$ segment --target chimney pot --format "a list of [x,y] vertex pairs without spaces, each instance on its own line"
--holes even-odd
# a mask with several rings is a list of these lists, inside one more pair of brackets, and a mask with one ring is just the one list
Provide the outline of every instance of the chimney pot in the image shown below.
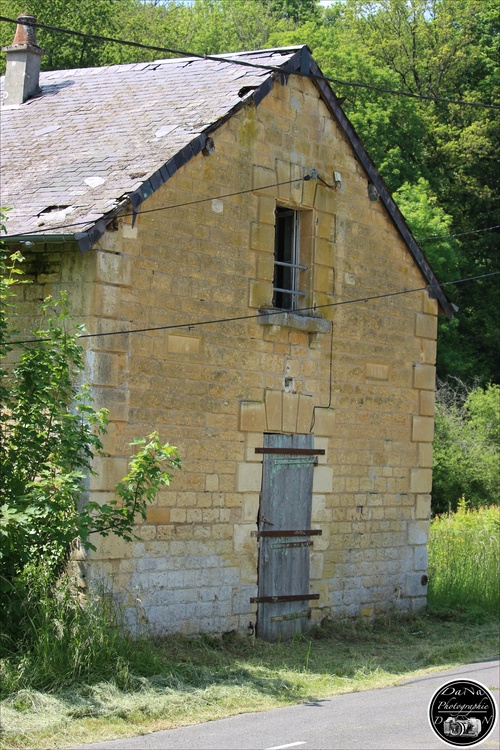
[[22,45],[28,45],[37,46],[36,35],[36,27],[28,25],[25,22],[36,23],[36,16],[26,14],[17,17],[17,24],[16,31],[13,42],[13,46]]
[[40,92],[39,80],[41,56],[45,53],[36,43],[36,27],[26,25],[26,22],[36,22],[36,16],[24,14],[17,18],[17,26],[13,44],[9,47],[4,47],[3,51],[7,53],[7,61],[4,84],[4,103],[8,105],[19,105]]

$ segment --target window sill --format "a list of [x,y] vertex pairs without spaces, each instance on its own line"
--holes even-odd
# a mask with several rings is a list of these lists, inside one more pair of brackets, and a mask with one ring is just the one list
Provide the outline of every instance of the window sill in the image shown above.
[[261,309],[258,323],[263,326],[282,326],[310,333],[330,333],[330,322],[321,317],[301,314],[299,311],[279,311],[272,309]]

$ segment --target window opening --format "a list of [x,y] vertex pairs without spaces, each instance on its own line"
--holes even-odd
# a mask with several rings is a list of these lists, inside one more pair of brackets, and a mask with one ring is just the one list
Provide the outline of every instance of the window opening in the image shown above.
[[298,301],[300,296],[305,296],[306,292],[299,290],[299,270],[308,270],[307,266],[300,264],[300,213],[292,209],[277,206],[275,214],[276,218],[274,262],[273,304],[276,308],[288,310],[298,310]]

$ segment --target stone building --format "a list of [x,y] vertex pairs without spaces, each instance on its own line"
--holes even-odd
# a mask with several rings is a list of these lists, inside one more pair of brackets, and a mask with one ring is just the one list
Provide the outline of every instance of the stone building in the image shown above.
[[41,297],[67,289],[76,315],[96,337],[85,339],[87,371],[96,405],[109,408],[108,457],[96,459],[88,493],[105,501],[126,471],[131,439],[156,430],[180,451],[184,466],[137,527],[140,541],[128,544],[112,536],[98,541],[89,563],[93,574],[110,575],[114,589],[131,612],[138,597],[151,627],[160,633],[245,630],[251,622],[263,638],[287,637],[330,615],[370,616],[393,608],[412,611],[425,605],[431,482],[437,315],[452,315],[451,306],[336,97],[305,46],[240,53],[206,59],[174,59],[90,69],[37,72],[41,54],[32,30],[20,20],[15,44],[8,48],[2,111],[2,205],[10,206],[7,241],[27,254],[36,267],[35,284],[23,288],[19,302],[27,327]]

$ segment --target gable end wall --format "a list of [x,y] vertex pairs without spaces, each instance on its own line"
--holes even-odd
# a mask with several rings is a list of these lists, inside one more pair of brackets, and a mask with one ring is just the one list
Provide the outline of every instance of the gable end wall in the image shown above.
[[[432,460],[437,303],[421,291],[370,301],[366,297],[422,287],[425,281],[380,201],[369,201],[366,174],[310,81],[290,75],[287,85],[277,83],[259,105],[243,108],[213,134],[216,151],[210,156],[198,154],[143,203],[134,227],[127,216],[77,263],[73,250],[61,261],[67,270],[83,263],[90,283],[82,286],[73,270],[71,294],[91,333],[151,328],[159,330],[88,340],[87,374],[93,386],[96,405],[110,408],[110,427],[106,442],[107,458],[96,459],[97,476],[90,479],[91,496],[104,502],[124,473],[132,439],[155,429],[181,452],[183,467],[149,510],[146,522],[138,525],[139,542],[125,543],[111,536],[99,541],[88,575],[106,575],[134,622],[138,610],[159,633],[242,630],[255,618],[257,587],[257,520],[263,456],[256,453],[265,432],[314,433],[314,446],[325,450],[314,473],[312,527],[322,529],[312,548],[310,588],[321,597],[311,603],[314,622],[327,615],[373,615],[391,608],[411,610],[425,605],[426,544],[429,525]],[[254,316],[272,304],[275,204],[290,206],[304,212],[304,240],[308,248],[307,302],[324,318],[320,327],[310,318],[305,325],[262,325],[255,317],[203,325],[196,322]],[[342,175],[341,187],[332,190],[319,180],[302,180],[314,168],[325,182],[332,184],[334,171]],[[45,292],[56,292],[70,271],[42,280]],[[165,207],[198,200],[203,202],[170,210]]]

